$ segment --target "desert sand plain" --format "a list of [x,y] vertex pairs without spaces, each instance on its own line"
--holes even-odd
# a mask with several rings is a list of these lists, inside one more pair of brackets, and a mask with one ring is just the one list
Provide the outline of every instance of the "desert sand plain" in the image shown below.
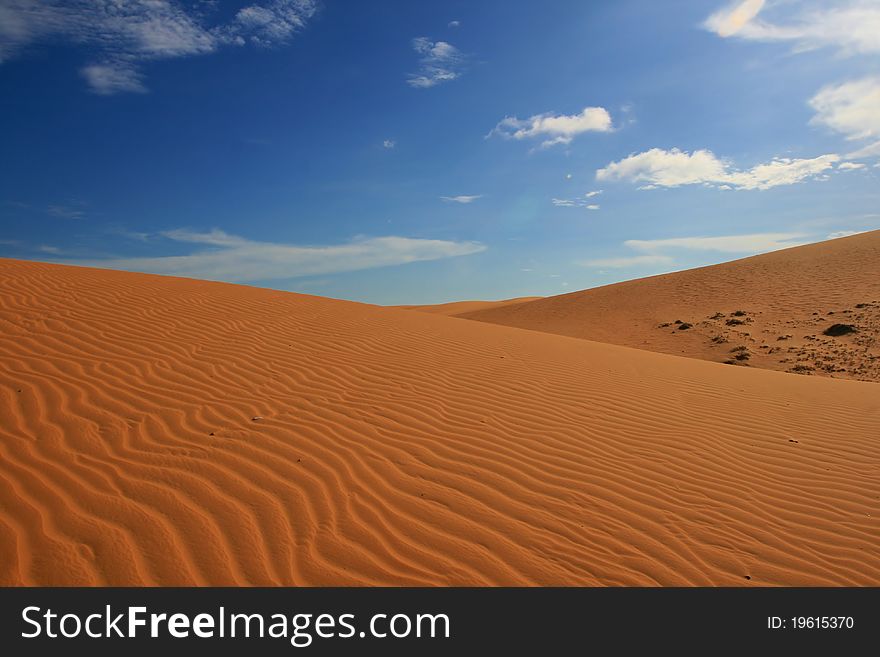
[[[382,307],[244,286],[15,260],[0,260],[0,585],[880,585],[880,391],[876,350],[880,304],[880,233],[875,232],[730,263],[555,297],[501,305],[464,303],[462,317]],[[836,337],[822,335],[832,322],[853,325],[856,332]]]

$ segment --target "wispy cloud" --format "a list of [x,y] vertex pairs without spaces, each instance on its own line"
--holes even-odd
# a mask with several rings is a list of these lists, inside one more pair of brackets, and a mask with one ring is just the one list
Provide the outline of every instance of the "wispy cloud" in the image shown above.
[[83,67],[80,72],[83,77],[94,92],[101,95],[110,95],[124,92],[145,93],[147,90],[142,81],[142,76],[137,68],[129,62],[117,61],[112,63],[94,64]]
[[594,190],[584,194],[584,198],[561,199],[557,198],[553,198],[551,201],[554,206],[559,207],[581,207],[590,210],[596,210],[600,209],[600,206],[587,200],[595,197],[602,193],[602,190]]
[[85,211],[77,207],[62,205],[49,205],[46,211],[48,214],[54,217],[66,219],[81,219],[86,215]]
[[396,145],[396,141],[392,139],[385,139],[383,142],[383,148],[388,149],[394,149]]
[[627,240],[622,244],[628,249],[637,253],[633,255],[578,261],[579,265],[600,268],[626,268],[668,266],[675,262],[674,253],[683,251],[714,252],[733,254],[757,254],[801,245],[807,243],[804,239],[806,235],[799,233],[758,233],[754,234],[733,235],[710,237],[704,236],[672,238],[648,240]]
[[198,245],[199,249],[187,255],[68,261],[69,264],[234,282],[273,280],[351,271],[474,254],[486,250],[485,246],[476,242],[460,242],[391,236],[359,239],[343,244],[324,246],[304,246],[254,241],[216,230],[199,232],[180,229],[161,233],[167,240]]
[[609,132],[613,130],[611,116],[604,107],[586,107],[579,114],[569,115],[555,115],[551,113],[538,114],[525,119],[519,119],[515,117],[505,117],[488,133],[487,138],[497,135],[507,139],[519,140],[537,138],[545,138],[540,148],[570,144],[575,137],[586,132]]
[[588,267],[605,268],[630,268],[669,265],[675,261],[672,257],[661,255],[638,255],[634,256],[629,256],[605,258],[577,261],[577,264]]
[[418,72],[409,75],[407,82],[413,88],[430,88],[442,83],[454,80],[462,75],[465,63],[465,56],[453,45],[444,41],[432,42],[428,37],[418,37],[412,40],[412,48],[420,55]]
[[460,26],[461,25],[460,21],[456,20],[455,20],[448,22],[448,27],[451,28],[456,28]]
[[771,42],[791,42],[797,51],[811,50],[823,47],[833,47],[845,55],[880,53],[880,7],[875,0],[857,0],[833,2],[822,1],[778,2],[773,7],[788,14],[782,22],[773,22],[759,18],[762,12],[771,9],[771,5],[763,0],[739,0],[710,15],[704,24],[705,28],[723,37],[735,37],[748,40]]
[[636,251],[650,253],[673,250],[713,251],[727,253],[756,253],[765,252],[802,245],[806,235],[801,233],[758,233],[750,234],[709,237],[704,236],[645,240],[626,240],[623,245]]
[[810,100],[809,104],[817,113],[810,121],[815,125],[824,125],[852,141],[868,140],[870,144],[848,155],[848,157],[856,159],[880,155],[880,77],[875,76],[824,87]]
[[462,204],[469,204],[478,199],[483,197],[483,195],[461,195],[457,196],[441,196],[440,199],[446,202],[452,202]]
[[868,231],[844,230],[840,231],[833,232],[827,235],[827,239],[835,239],[857,235]]
[[316,0],[273,0],[243,7],[225,24],[208,25],[204,4],[194,7],[167,0],[133,0],[105,2],[93,0],[4,0],[0,5],[0,64],[32,44],[47,41],[65,41],[75,44],[87,45],[98,53],[94,61],[83,67],[80,72],[93,90],[100,94],[146,91],[140,69],[143,62],[212,53],[224,46],[243,45],[248,42],[264,46],[283,44],[313,16],[317,9]]
[[674,148],[670,150],[655,148],[632,155],[598,170],[595,177],[600,181],[625,180],[644,183],[643,189],[699,184],[725,189],[750,190],[763,190],[782,185],[789,185],[820,177],[842,159],[838,154],[828,154],[806,159],[778,158],[743,171],[734,169],[729,163],[718,158],[709,150],[698,150],[691,153]]

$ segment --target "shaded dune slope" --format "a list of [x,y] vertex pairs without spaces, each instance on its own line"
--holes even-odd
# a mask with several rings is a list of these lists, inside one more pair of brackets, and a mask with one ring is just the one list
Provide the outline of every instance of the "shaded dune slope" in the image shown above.
[[[853,236],[784,250],[711,266],[639,279],[523,303],[456,313],[458,317],[721,362],[726,361],[768,369],[880,382],[880,230]],[[834,323],[852,324],[858,331],[848,336],[828,337],[822,333]],[[687,323],[691,327],[682,331],[676,321]]]
[[880,397],[874,384],[803,377],[726,366],[494,325],[234,285],[0,259],[0,585],[58,585],[537,585],[880,584]]

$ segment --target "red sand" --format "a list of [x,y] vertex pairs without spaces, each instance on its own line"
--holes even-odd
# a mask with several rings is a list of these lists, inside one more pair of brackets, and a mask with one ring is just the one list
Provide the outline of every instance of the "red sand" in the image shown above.
[[[457,312],[459,317],[639,348],[659,352],[768,369],[880,382],[880,230],[868,233],[780,251],[717,265],[625,282],[524,303]],[[828,337],[822,332],[836,322],[854,325],[858,332],[842,337]],[[690,329],[680,330],[676,320],[693,325]]]
[[473,321],[233,285],[0,259],[0,585],[876,585],[880,583],[880,401],[877,384],[816,378],[718,364]]

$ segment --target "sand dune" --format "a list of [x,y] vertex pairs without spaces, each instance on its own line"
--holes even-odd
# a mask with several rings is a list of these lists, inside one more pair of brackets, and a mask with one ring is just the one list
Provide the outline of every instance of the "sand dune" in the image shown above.
[[430,305],[411,305],[391,306],[400,309],[413,310],[435,314],[454,316],[464,313],[491,308],[498,308],[509,305],[523,303],[543,298],[544,297],[518,297],[518,298],[496,301],[488,301],[472,300]]
[[[640,279],[504,307],[473,309],[454,314],[460,317],[708,360],[792,372],[880,382],[880,230],[872,232],[771,253],[717,265]],[[843,336],[827,336],[822,333],[834,324],[852,325],[857,331]]]
[[[484,323],[241,286],[0,259],[0,584],[271,585],[880,585],[880,396],[876,385],[740,368]],[[720,310],[737,304],[715,299]]]

